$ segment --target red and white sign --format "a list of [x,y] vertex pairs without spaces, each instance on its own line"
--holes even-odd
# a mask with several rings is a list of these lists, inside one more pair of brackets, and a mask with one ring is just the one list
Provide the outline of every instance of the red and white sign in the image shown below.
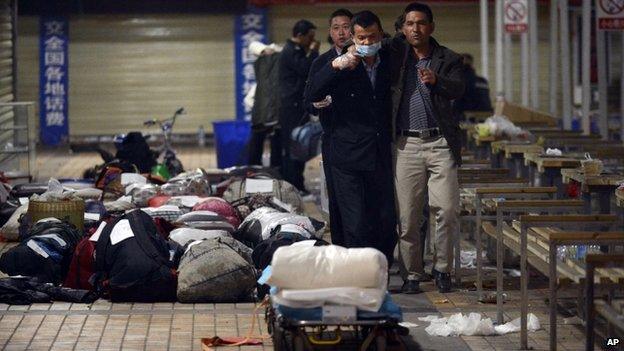
[[597,0],[597,25],[599,30],[616,31],[620,31],[624,30],[624,0]]
[[507,33],[517,34],[526,33],[528,29],[529,8],[527,0],[504,0],[504,26]]

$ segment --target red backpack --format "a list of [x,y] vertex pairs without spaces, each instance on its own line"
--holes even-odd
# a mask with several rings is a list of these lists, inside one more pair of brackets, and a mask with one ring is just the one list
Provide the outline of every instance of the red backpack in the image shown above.
[[77,289],[93,290],[94,289],[92,285],[89,281],[95,270],[94,267],[94,255],[96,242],[91,241],[89,237],[85,237],[76,246],[73,257],[70,264],[68,273],[63,286],[70,288]]

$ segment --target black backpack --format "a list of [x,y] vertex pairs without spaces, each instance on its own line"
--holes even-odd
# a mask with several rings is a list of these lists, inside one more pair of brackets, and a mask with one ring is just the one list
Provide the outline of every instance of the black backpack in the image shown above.
[[[101,233],[96,245],[95,262],[95,287],[103,293],[109,293],[111,301],[145,302],[176,301],[177,278],[173,257],[177,255],[171,253],[171,248],[168,242],[158,234],[157,229],[151,216],[139,209],[126,214],[107,224]],[[123,220],[128,220],[133,235],[126,238],[113,245],[111,241],[111,234],[116,226]]]
[[59,284],[64,280],[69,268],[73,252],[82,235],[73,224],[65,221],[39,221],[30,230],[20,237],[20,244],[10,249],[0,257],[0,270],[11,276],[18,275],[35,277],[44,282]]

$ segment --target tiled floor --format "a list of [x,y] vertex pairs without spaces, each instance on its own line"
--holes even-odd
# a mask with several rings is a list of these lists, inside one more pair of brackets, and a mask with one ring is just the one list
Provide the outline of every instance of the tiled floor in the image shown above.
[[[233,304],[111,303],[105,300],[99,300],[92,304],[74,304],[57,302],[50,304],[34,304],[30,306],[16,306],[0,305],[0,347],[6,350],[180,350],[201,350],[200,338],[215,336],[245,336],[249,332],[254,314],[254,304]],[[495,304],[478,304],[473,290],[461,290],[446,294],[439,294],[430,283],[423,283],[421,286],[426,293],[415,295],[392,294],[394,299],[403,309],[405,320],[419,326],[411,328],[407,342],[413,350],[417,342],[423,350],[519,350],[519,334],[485,337],[431,337],[424,331],[428,323],[419,321],[418,317],[434,314],[449,315],[459,312],[465,313],[480,312],[494,319],[496,314]],[[94,153],[70,154],[64,150],[39,151],[38,160],[38,179],[43,181],[52,176],[60,178],[78,178],[84,169],[101,162],[98,155]],[[536,350],[548,350],[548,307],[546,303],[547,292],[544,277],[534,279],[537,288],[530,291],[530,311],[538,316],[542,329],[529,335],[529,345]],[[584,350],[584,335],[577,319],[564,319],[562,315],[558,322],[559,350]],[[205,167],[215,167],[214,151],[209,148],[179,148],[179,155],[186,168]],[[509,291],[509,301],[505,306],[507,321],[519,316],[518,291]],[[266,335],[263,310],[257,310],[258,321],[252,333],[256,335]],[[272,350],[271,340],[267,338],[263,346],[245,346],[241,350]],[[390,285],[391,291],[399,290],[401,281],[398,276],[392,275]],[[306,171],[309,180],[314,180],[318,177],[312,164]],[[14,244],[0,243],[0,253]],[[311,211],[316,211],[312,203],[306,207]]]

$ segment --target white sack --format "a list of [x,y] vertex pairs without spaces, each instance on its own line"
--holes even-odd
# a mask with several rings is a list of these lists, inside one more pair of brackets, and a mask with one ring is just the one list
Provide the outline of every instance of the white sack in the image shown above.
[[356,306],[358,309],[367,311],[376,312],[380,309],[384,300],[386,292],[382,289],[360,288],[344,287],[342,288],[330,288],[302,290],[281,289],[275,294],[271,295],[272,301],[278,304],[293,308],[312,308],[321,307],[327,304]]
[[387,261],[385,256],[378,250],[371,248],[358,248],[348,249],[335,245],[312,247],[296,245],[281,247],[277,249],[272,259],[272,273],[267,281],[269,285],[284,289],[316,289],[342,287],[370,288],[386,290],[387,286]]

